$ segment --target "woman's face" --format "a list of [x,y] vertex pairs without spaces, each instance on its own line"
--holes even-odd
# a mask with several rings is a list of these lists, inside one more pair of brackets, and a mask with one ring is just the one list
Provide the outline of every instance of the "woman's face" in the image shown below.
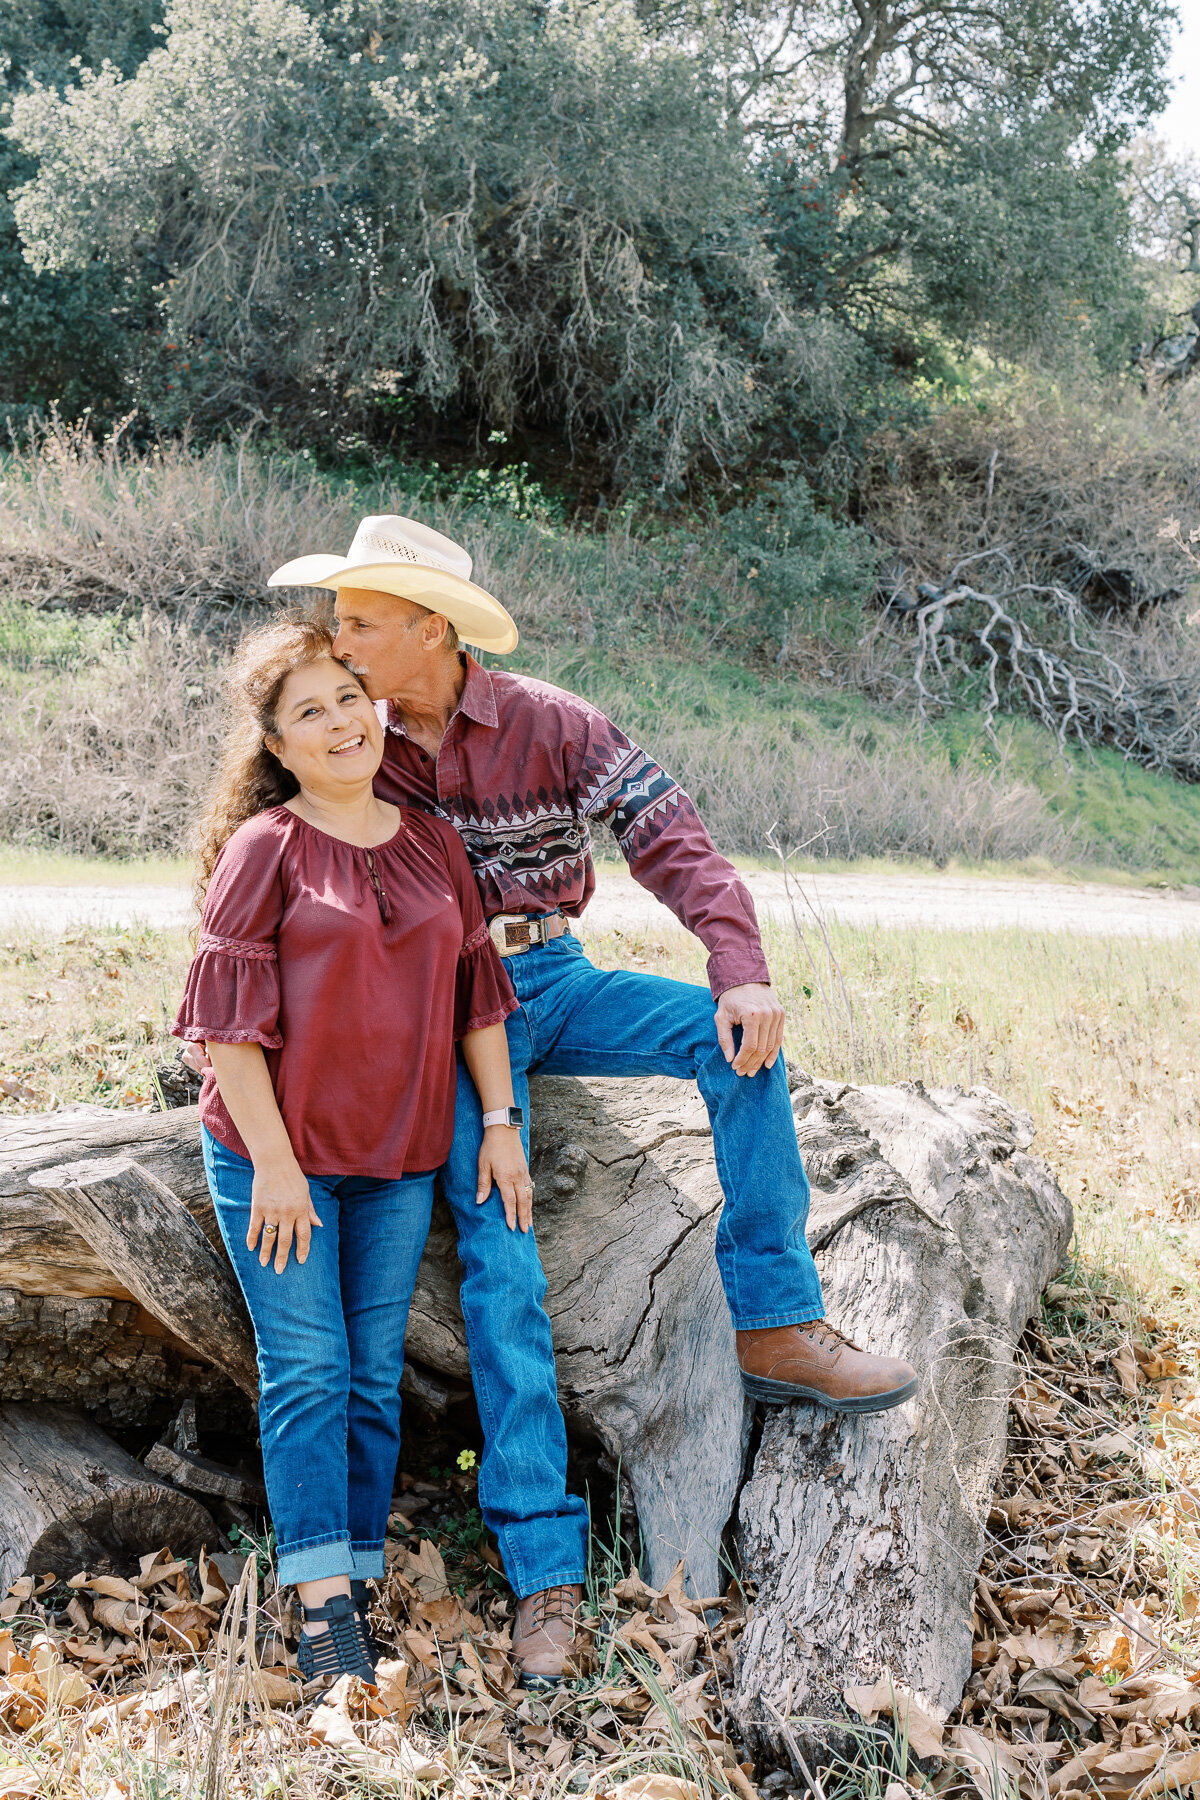
[[374,708],[357,680],[330,656],[293,671],[284,681],[276,711],[278,735],[266,738],[267,747],[295,777],[302,787],[327,798],[345,797],[354,788],[371,782],[382,761],[384,735]]

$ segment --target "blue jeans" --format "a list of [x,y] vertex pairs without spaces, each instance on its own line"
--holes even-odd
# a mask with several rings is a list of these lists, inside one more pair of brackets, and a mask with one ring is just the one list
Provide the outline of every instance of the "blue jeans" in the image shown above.
[[[716,1039],[714,1003],[707,989],[650,975],[596,970],[576,937],[566,935],[506,961],[521,1008],[506,1021],[515,1099],[528,1112],[529,1074],[600,1076],[666,1075],[697,1080],[712,1123],[716,1164],[725,1199],[716,1239],[716,1256],[735,1329],[805,1322],[824,1316],[819,1278],[804,1235],[810,1196],[798,1150],[782,1057],[753,1077],[735,1077]],[[485,1439],[478,1481],[482,1515],[497,1537],[507,1575],[518,1596],[585,1578],[587,1521],[585,1503],[565,1491],[566,1435],[558,1402],[550,1324],[543,1305],[546,1285],[533,1233],[509,1232],[497,1190],[481,1208],[475,1204],[477,1160],[482,1134],[480,1103],[460,1062],[454,1143],[441,1180],[455,1219],[464,1274],[461,1297],[474,1383]]]
[[278,1577],[281,1583],[309,1582],[334,1576],[379,1577],[384,1573],[384,1541],[400,1441],[400,1382],[410,1301],[430,1222],[434,1177],[432,1171],[392,1180],[307,1178],[322,1229],[313,1229],[309,1256],[302,1266],[292,1253],[282,1275],[247,1248],[253,1165],[203,1131],[204,1163],[218,1223],[254,1323],[260,1379],[259,1420],[266,1485],[278,1546]]

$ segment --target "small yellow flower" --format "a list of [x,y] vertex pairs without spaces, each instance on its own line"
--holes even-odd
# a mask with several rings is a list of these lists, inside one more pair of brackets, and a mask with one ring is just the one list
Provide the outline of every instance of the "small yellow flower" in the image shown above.
[[475,1470],[477,1460],[475,1452],[465,1448],[458,1454],[457,1461],[458,1468],[465,1473]]

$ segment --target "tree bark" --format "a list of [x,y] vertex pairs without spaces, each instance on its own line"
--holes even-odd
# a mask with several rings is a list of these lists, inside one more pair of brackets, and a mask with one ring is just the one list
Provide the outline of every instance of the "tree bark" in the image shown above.
[[77,1162],[29,1174],[29,1186],[46,1197],[143,1307],[203,1360],[217,1366],[248,1394],[257,1396],[258,1382],[254,1335],[238,1283],[224,1251],[216,1251],[182,1202],[163,1181],[127,1157],[108,1157]]
[[[533,1085],[533,1162],[562,1403],[572,1432],[601,1444],[632,1484],[650,1579],[658,1584],[685,1555],[695,1590],[713,1594],[725,1585],[722,1556],[731,1529],[757,1603],[743,1639],[739,1708],[748,1731],[771,1735],[770,1702],[813,1717],[840,1714],[842,1684],[890,1669],[938,1710],[953,1704],[969,1666],[971,1593],[987,1506],[1002,1452],[1014,1342],[1070,1240],[1071,1209],[1044,1163],[1026,1154],[1033,1126],[987,1090],[926,1093],[920,1086],[852,1089],[792,1073],[793,1103],[813,1200],[809,1226],[832,1320],[873,1348],[908,1355],[923,1376],[920,1397],[896,1412],[846,1420],[804,1404],[767,1413],[749,1473],[746,1467],[752,1412],[742,1395],[730,1321],[712,1254],[721,1202],[706,1114],[693,1086],[681,1082],[541,1079]],[[178,1195],[211,1238],[192,1110],[112,1124],[81,1121],[44,1156],[28,1129],[0,1160],[0,1282],[51,1281],[60,1255],[69,1281],[124,1295],[135,1274],[126,1262],[115,1276],[27,1183],[39,1166],[102,1149],[133,1156]],[[452,1381],[468,1373],[452,1223],[439,1205],[410,1313],[409,1352]]]
[[97,1573],[124,1567],[149,1550],[168,1545],[178,1555],[193,1556],[204,1542],[213,1547],[219,1537],[209,1512],[193,1498],[146,1476],[145,1470],[84,1416],[68,1409],[41,1405],[23,1406],[0,1404],[0,1593],[25,1573],[39,1577],[52,1571],[64,1579],[85,1568]]
[[[919,1085],[853,1089],[805,1082],[793,1096],[801,1147],[814,1191],[813,1230],[829,1316],[859,1341],[913,1361],[923,1381],[918,1398],[894,1412],[853,1419],[801,1405],[770,1412],[739,1504],[737,1539],[744,1579],[758,1588],[753,1615],[740,1643],[740,1720],[753,1736],[774,1740],[777,1728],[768,1703],[813,1722],[847,1717],[842,1688],[889,1672],[942,1720],[961,1695],[970,1667],[970,1615],[989,1502],[1002,1461],[1016,1341],[1070,1243],[1072,1210],[1045,1163],[1026,1154],[1033,1123],[986,1090],[927,1092]],[[829,1741],[830,1728],[809,1724],[810,1741]]]
[[196,1108],[160,1114],[108,1113],[107,1118],[74,1111],[6,1119],[0,1125],[0,1287],[35,1296],[134,1298],[49,1199],[30,1188],[29,1179],[34,1173],[83,1156],[131,1154],[140,1167],[163,1182],[198,1221],[215,1250],[223,1252],[204,1174]]

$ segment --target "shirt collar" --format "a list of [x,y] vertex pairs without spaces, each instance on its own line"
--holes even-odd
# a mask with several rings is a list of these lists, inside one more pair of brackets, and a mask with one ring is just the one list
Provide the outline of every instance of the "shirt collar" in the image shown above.
[[[463,691],[452,718],[462,714],[479,724],[492,728],[498,726],[498,714],[492,677],[468,652],[464,652],[466,675]],[[378,704],[386,729],[397,735],[407,735],[400,715],[393,701]]]
[[498,724],[498,714],[491,675],[467,652],[465,656],[466,679],[458,710],[473,720],[485,726],[495,728]]

